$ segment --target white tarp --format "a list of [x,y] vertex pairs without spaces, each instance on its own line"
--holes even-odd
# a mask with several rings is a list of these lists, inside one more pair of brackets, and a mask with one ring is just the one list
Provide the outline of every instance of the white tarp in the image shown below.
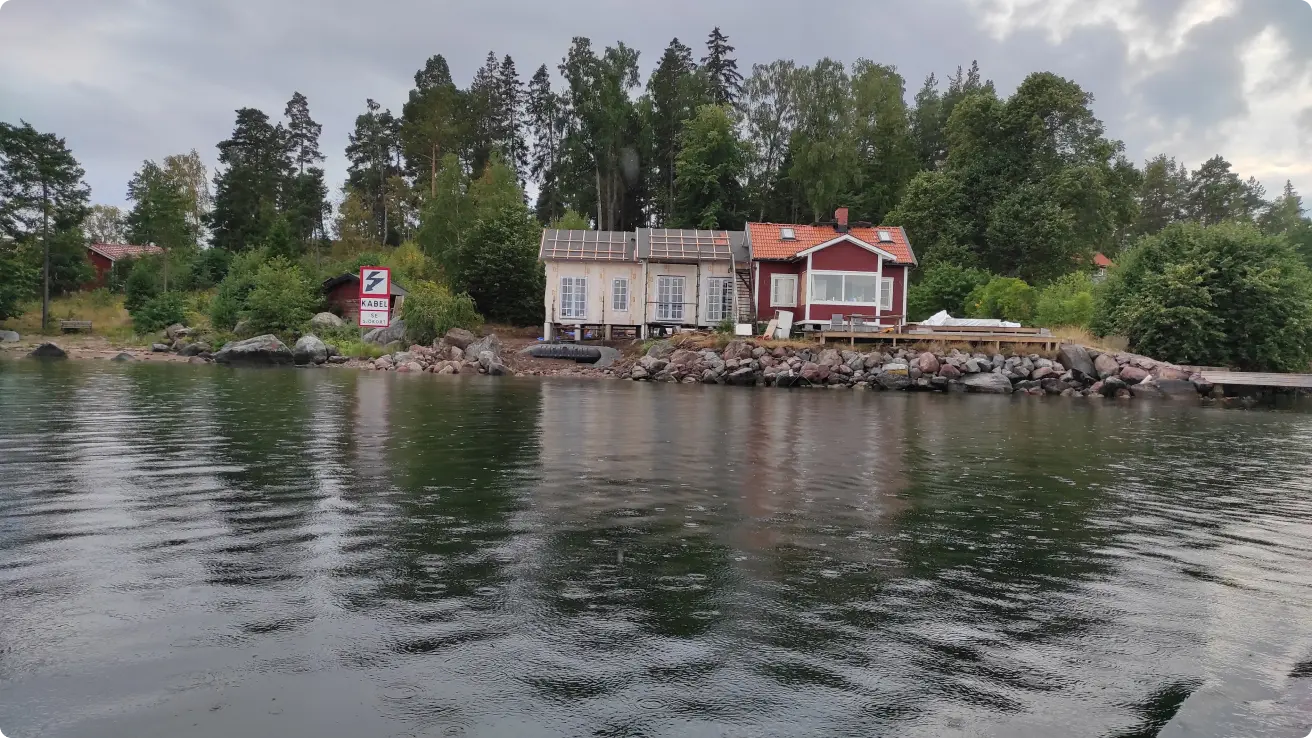
[[1020,323],[1008,322],[995,319],[968,319],[954,318],[946,311],[942,311],[920,323],[924,325],[950,327],[989,327],[1018,328],[1022,327]]

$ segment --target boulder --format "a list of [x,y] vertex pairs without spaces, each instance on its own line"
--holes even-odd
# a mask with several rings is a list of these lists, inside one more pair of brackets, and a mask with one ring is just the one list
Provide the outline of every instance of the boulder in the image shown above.
[[753,348],[744,341],[739,340],[735,340],[726,345],[722,355],[725,360],[734,359],[751,359]]
[[822,383],[829,378],[829,367],[812,362],[806,362],[802,366],[799,374],[800,378],[814,384]]
[[1100,379],[1105,379],[1109,377],[1117,375],[1120,370],[1121,366],[1114,357],[1108,354],[1101,354],[1094,361],[1094,366]]
[[969,392],[992,394],[1010,394],[1014,391],[1011,381],[1001,374],[989,373],[981,373],[967,376],[961,382]]
[[345,364],[349,362],[351,358],[344,356],[338,355],[328,356],[327,363],[336,365]]
[[423,369],[422,365],[415,361],[409,361],[398,366],[396,371],[404,373],[421,373]]
[[647,379],[649,376],[647,370],[640,365],[634,365],[631,369],[629,377],[634,380],[640,380]]
[[174,341],[182,337],[191,335],[191,331],[183,325],[178,322],[167,327],[164,331],[165,337],[170,341]]
[[965,361],[965,373],[970,374],[977,374],[983,372],[983,367],[982,363],[979,359],[973,358]]
[[389,370],[394,366],[390,356],[382,356],[373,362],[374,369],[379,370]]
[[478,339],[471,331],[461,328],[453,328],[448,330],[441,340],[450,346],[454,346],[463,350]]
[[183,346],[178,352],[180,356],[191,357],[198,356],[203,353],[207,353],[211,351],[210,346],[203,342],[197,342],[189,344]]
[[1155,360],[1141,356],[1132,356],[1129,363],[1138,368],[1150,371],[1156,368],[1158,364]]
[[924,352],[918,357],[917,366],[924,375],[932,375],[937,374],[940,368],[940,360],[931,352]]
[[217,363],[232,365],[270,365],[291,364],[293,360],[292,351],[275,336],[268,334],[253,338],[229,343],[213,356]]
[[1117,397],[1119,392],[1128,389],[1126,383],[1117,376],[1113,376],[1102,380],[1100,391],[1105,397]]
[[938,371],[938,375],[948,380],[952,380],[959,379],[962,375],[961,370],[953,364],[945,363],[940,366]]
[[655,358],[668,358],[675,350],[674,346],[667,340],[663,340],[652,345],[649,349],[646,355]]
[[1158,387],[1165,396],[1176,399],[1193,399],[1198,397],[1199,391],[1197,387],[1193,382],[1188,380],[1166,379],[1157,379],[1156,383]]
[[242,319],[237,322],[233,330],[234,335],[240,338],[246,338],[251,336],[254,332],[250,322],[248,319]]
[[321,312],[312,317],[310,321],[310,326],[317,329],[325,329],[340,328],[345,326],[345,322],[338,316],[332,313],[326,312]]
[[1056,374],[1050,366],[1042,366],[1033,370],[1030,376],[1031,380],[1041,381],[1053,376]]
[[387,345],[394,342],[399,342],[404,339],[406,327],[404,320],[398,319],[392,322],[389,326],[374,329],[365,334],[362,340],[366,343],[383,346]]
[[1148,371],[1132,364],[1128,364],[1120,369],[1119,376],[1127,385],[1136,385],[1144,381],[1150,376]]
[[1204,378],[1200,375],[1193,375],[1190,380],[1199,394],[1206,395],[1211,394],[1216,385]]
[[452,362],[443,362],[440,366],[434,373],[441,375],[454,375],[459,373],[459,367],[458,363]]
[[684,349],[680,349],[673,352],[668,360],[669,364],[677,366],[688,366],[697,363],[701,355],[694,351]]
[[51,342],[43,342],[28,354],[29,358],[56,360],[68,359],[67,353],[62,348]]
[[112,358],[111,361],[121,363],[132,362],[136,361],[135,357],[131,354],[126,352],[121,352]]
[[170,345],[157,343],[151,345],[151,351],[155,353],[167,353],[172,350]]
[[1071,389],[1066,383],[1055,377],[1051,377],[1040,381],[1040,387],[1046,393],[1052,395],[1060,395],[1064,392]]
[[1036,380],[1023,380],[1014,384],[1014,389],[1018,391],[1027,391],[1036,388],[1041,388],[1041,382]]
[[193,356],[188,359],[188,364],[196,364],[201,365],[211,363],[211,360],[207,358],[199,356]]
[[755,371],[748,367],[743,367],[732,373],[725,379],[725,383],[730,385],[747,386],[752,386],[756,384],[758,379]]
[[21,341],[21,336],[16,332],[9,330],[0,330],[0,343],[15,343]]
[[910,367],[905,364],[894,364],[885,365],[881,371],[876,375],[875,380],[880,386],[887,390],[902,390],[911,386],[914,382],[911,376]]
[[294,362],[299,365],[314,364],[324,364],[329,357],[328,347],[316,336],[312,334],[307,334],[298,339],[292,350]]
[[828,367],[832,369],[843,363],[840,353],[836,350],[832,349],[826,349],[821,352],[817,362],[819,365]]
[[1162,365],[1158,365],[1152,372],[1155,377],[1159,380],[1166,380],[1187,381],[1191,377],[1190,373],[1178,368]]
[[467,345],[464,349],[465,358],[479,358],[484,351],[493,353],[493,358],[500,364],[503,346],[499,338],[494,334],[490,334]]
[[1084,347],[1074,344],[1063,344],[1058,353],[1058,361],[1068,370],[1074,373],[1077,379],[1097,380],[1099,377],[1093,361]]

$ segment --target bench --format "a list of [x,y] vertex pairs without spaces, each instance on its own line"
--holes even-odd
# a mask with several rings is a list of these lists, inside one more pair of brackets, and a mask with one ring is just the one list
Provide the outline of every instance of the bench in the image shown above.
[[92,328],[92,321],[84,320],[60,320],[60,328],[62,333],[78,332],[80,331],[91,332]]

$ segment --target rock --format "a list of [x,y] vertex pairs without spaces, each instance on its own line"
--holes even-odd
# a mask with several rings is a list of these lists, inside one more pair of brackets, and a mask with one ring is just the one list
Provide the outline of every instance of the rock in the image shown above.
[[151,351],[155,353],[167,353],[172,350],[170,345],[157,343],[151,345]]
[[451,362],[444,362],[435,373],[441,375],[454,375],[459,373],[458,364]]
[[993,394],[1011,394],[1013,390],[1012,382],[1003,375],[992,373],[981,373],[967,376],[960,382],[971,392]]
[[1014,389],[1018,391],[1027,391],[1031,389],[1040,388],[1041,390],[1042,382],[1035,380],[1023,380],[1014,384]]
[[477,337],[471,332],[465,329],[459,328],[451,328],[444,336],[442,340],[448,345],[456,347],[463,350],[476,341]]
[[494,334],[490,334],[467,345],[464,349],[464,353],[466,357],[478,357],[485,351],[493,354],[493,358],[500,364],[503,346],[499,338]]
[[41,359],[58,360],[67,359],[68,357],[66,352],[56,344],[51,342],[43,342],[30,352],[27,356],[31,358]]
[[329,357],[328,347],[317,337],[310,333],[299,338],[292,350],[294,362],[299,365],[314,364],[324,364]]
[[327,363],[336,365],[345,364],[349,362],[351,358],[339,355],[338,355],[328,356]]
[[340,328],[345,326],[345,322],[338,316],[329,312],[321,312],[312,317],[310,321],[310,327],[317,329],[325,329]]
[[21,336],[16,332],[9,330],[0,330],[0,343],[15,343],[21,341]]
[[340,350],[334,345],[330,344],[326,344],[326,350],[328,358],[332,358],[340,355]]
[[399,342],[404,339],[406,327],[403,319],[396,319],[388,326],[374,329],[365,334],[362,340],[366,343],[385,346],[393,342]]
[[1144,381],[1150,376],[1149,372],[1137,366],[1128,364],[1120,369],[1119,378],[1129,385],[1136,385]]
[[836,350],[832,349],[826,349],[821,352],[817,362],[819,365],[828,367],[832,369],[843,363],[840,353]]
[[182,339],[175,339],[169,346],[170,350],[174,352],[178,352],[186,345]]
[[689,366],[695,364],[701,357],[697,352],[684,349],[680,349],[673,352],[668,359],[669,364],[677,366]]
[[1079,396],[1079,391],[1069,388],[1068,388],[1061,393],[1061,397],[1066,397],[1071,398]]
[[180,356],[191,357],[196,357],[203,353],[207,353],[211,351],[210,346],[202,341],[190,344],[184,345],[178,352]]
[[655,358],[667,358],[672,354],[675,349],[673,345],[667,339],[653,344],[649,349],[646,355]]
[[730,342],[725,348],[722,355],[725,360],[734,359],[748,359],[752,358],[752,347],[748,346],[745,341],[737,340]]
[[1094,361],[1094,366],[1100,379],[1105,379],[1109,377],[1117,375],[1120,370],[1120,365],[1115,358],[1107,354],[1101,354]]
[[759,346],[752,350],[752,357],[758,360],[766,355],[768,352],[766,348]]
[[291,364],[293,360],[292,353],[275,335],[268,334],[257,337],[229,343],[213,356],[216,362],[224,364],[265,365]]
[[233,333],[240,338],[247,338],[254,332],[248,319],[243,319],[238,321],[233,330]]
[[647,379],[649,376],[648,372],[640,364],[632,366],[629,377],[634,380],[638,380]]
[[648,355],[639,359],[638,364],[650,373],[656,373],[666,368],[669,362],[667,360]]
[[1051,366],[1038,367],[1031,373],[1030,378],[1034,380],[1041,381],[1050,377],[1054,376],[1055,373]]
[[1178,368],[1162,365],[1158,365],[1152,373],[1159,380],[1165,380],[1186,381],[1190,379],[1191,375],[1187,372]]
[[938,370],[938,375],[948,380],[952,380],[959,379],[962,375],[961,370],[954,365],[949,363],[943,363]]
[[921,372],[926,375],[932,375],[937,374],[940,368],[940,361],[932,352],[924,352],[919,357],[917,361],[917,365]]
[[807,362],[802,365],[799,377],[813,384],[823,383],[829,377],[829,370],[827,366],[822,365],[812,362]]
[[983,367],[981,361],[978,359],[973,358],[965,362],[965,373],[970,374],[977,374],[983,372]]
[[757,374],[749,367],[743,367],[732,373],[725,379],[726,384],[741,386],[754,386],[757,382]]
[[1138,368],[1150,371],[1156,368],[1158,364],[1155,360],[1141,356],[1133,356],[1130,361],[1132,365]]
[[422,365],[418,362],[414,361],[410,361],[400,365],[396,368],[398,372],[411,373],[421,373],[423,369]]
[[1198,389],[1192,381],[1172,379],[1157,379],[1156,383],[1158,387],[1165,396],[1175,399],[1193,399],[1198,397],[1199,393]]
[[121,363],[132,362],[136,361],[135,357],[131,354],[126,352],[121,352],[112,358],[111,361]]
[[1193,375],[1190,380],[1197,392],[1203,395],[1211,394],[1212,391],[1216,385],[1208,381],[1200,375]]
[[894,364],[885,365],[881,371],[876,375],[875,380],[881,387],[887,390],[901,390],[911,386],[914,381],[911,376],[910,367],[905,364]]
[[169,326],[164,330],[164,334],[167,339],[171,341],[177,340],[178,338],[190,335],[192,332],[183,325],[179,323],[176,323]]
[[373,362],[374,369],[379,370],[389,370],[394,366],[390,356],[383,356]]
[[1127,386],[1125,382],[1118,377],[1114,376],[1102,380],[1100,391],[1105,397],[1112,397],[1117,396],[1120,391],[1127,390]]
[[1040,384],[1042,390],[1046,393],[1052,395],[1060,395],[1065,391],[1072,389],[1058,378],[1052,377],[1047,379],[1042,380]]
[[776,358],[786,358],[788,355],[788,351],[783,347],[778,347],[773,350],[772,355]]
[[1063,344],[1059,350],[1058,361],[1068,370],[1074,373],[1078,379],[1096,380],[1100,378],[1093,361],[1084,347],[1074,344]]
[[400,366],[400,365],[414,360],[414,356],[408,352],[393,352],[390,357],[394,365]]

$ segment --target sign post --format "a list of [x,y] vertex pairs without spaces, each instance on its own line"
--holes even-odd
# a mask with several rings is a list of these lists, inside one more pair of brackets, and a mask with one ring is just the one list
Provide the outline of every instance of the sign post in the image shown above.
[[391,322],[390,315],[391,287],[390,269],[385,267],[371,267],[367,266],[360,269],[359,315],[358,326],[370,328],[388,327]]

